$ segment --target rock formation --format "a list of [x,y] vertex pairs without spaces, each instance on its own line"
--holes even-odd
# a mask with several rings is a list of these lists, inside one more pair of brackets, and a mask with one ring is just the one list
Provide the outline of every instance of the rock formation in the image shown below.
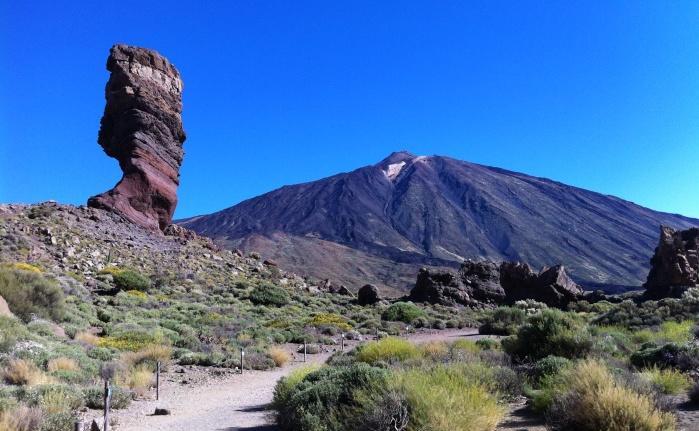
[[533,272],[527,264],[507,262],[503,262],[500,267],[500,283],[504,290],[507,303],[513,303],[519,300],[532,299],[556,307],[564,307],[570,302],[580,298],[584,293],[582,289],[570,279],[562,265],[542,269],[538,274]]
[[651,260],[651,268],[645,284],[647,298],[657,299],[672,296],[679,296],[688,287],[693,287],[699,284],[699,228],[693,228],[677,231],[669,227],[661,226],[659,243]]
[[376,303],[380,301],[380,298],[378,290],[375,285],[368,284],[360,288],[357,295],[357,300],[358,304],[363,305],[371,305]]
[[183,85],[178,71],[170,62],[155,51],[124,45],[115,45],[111,49],[106,67],[111,73],[105,92],[106,104],[98,137],[98,141],[107,155],[118,160],[124,176],[113,189],[89,199],[88,206],[110,210],[141,226],[153,230],[165,230],[172,222],[172,218],[177,202],[177,188],[179,184],[179,171],[183,156],[182,144],[186,138],[181,119]]
[[550,306],[561,307],[582,296],[583,290],[570,279],[561,265],[543,269],[540,273],[534,273],[527,264],[516,262],[505,262],[500,265],[489,261],[476,262],[468,260],[463,263],[457,275],[447,271],[432,271],[422,268],[418,274],[417,281],[409,296],[411,300],[418,302],[427,302],[445,305],[460,305],[477,306],[491,304],[511,304],[519,300],[530,299],[545,303]]

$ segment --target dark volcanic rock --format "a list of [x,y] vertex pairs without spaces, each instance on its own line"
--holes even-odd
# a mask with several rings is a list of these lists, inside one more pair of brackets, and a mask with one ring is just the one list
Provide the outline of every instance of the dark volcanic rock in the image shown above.
[[657,225],[662,224],[685,229],[699,224],[699,220],[653,211],[618,198],[573,187],[546,179],[440,156],[416,156],[402,152],[392,154],[381,162],[312,182],[283,187],[213,214],[182,221],[184,226],[224,242],[230,248],[256,249],[274,258],[281,266],[315,278],[326,278],[331,273],[334,280],[352,288],[371,282],[381,288],[405,289],[412,284],[419,268],[457,269],[463,260],[523,261],[536,268],[555,262],[565,262],[580,283],[598,286],[640,286],[648,273],[648,261],[657,242]]
[[655,299],[679,295],[688,287],[693,287],[699,284],[699,228],[691,228],[680,232],[665,226],[661,226],[659,243],[651,260],[651,268],[645,284],[647,298]]
[[582,289],[569,278],[561,265],[550,268],[545,268],[538,274],[533,272],[528,265],[517,262],[505,262],[498,266],[495,262],[485,261],[479,262],[465,261],[457,274],[439,271],[420,270],[415,286],[411,291],[409,298],[417,302],[427,302],[445,305],[475,305],[513,303],[519,300],[532,299],[556,307],[563,307],[573,300],[580,298],[583,293]]
[[484,303],[501,303],[504,299],[504,292],[499,283],[498,267],[495,263],[487,261],[479,262],[467,261],[462,264],[461,268],[457,274],[447,271],[431,271],[425,268],[421,269],[418,274],[416,283],[409,296],[412,301],[419,302],[426,302],[445,305],[476,305]]
[[503,262],[500,267],[500,281],[505,293],[507,303],[513,303],[519,300],[532,299],[556,307],[564,307],[570,302],[581,298],[584,292],[567,274],[562,265],[542,269],[538,274],[534,273],[528,265],[523,263]]
[[181,121],[183,84],[178,71],[170,62],[155,51],[124,45],[115,45],[111,49],[107,67],[111,74],[105,90],[106,104],[101,123],[98,139],[106,154],[118,160],[124,176],[113,189],[89,199],[88,206],[111,210],[137,224],[152,230],[162,230],[171,224],[177,201],[177,188],[179,184],[179,171],[183,156],[182,145],[186,137]]
[[367,284],[359,289],[357,296],[357,300],[358,304],[363,305],[369,305],[374,304],[380,301],[380,298],[378,290],[375,285]]

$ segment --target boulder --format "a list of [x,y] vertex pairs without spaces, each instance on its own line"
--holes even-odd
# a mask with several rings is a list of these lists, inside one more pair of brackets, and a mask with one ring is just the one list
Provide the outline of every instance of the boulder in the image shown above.
[[379,292],[376,286],[370,284],[366,284],[358,290],[357,299],[358,304],[363,305],[371,305],[376,303],[380,301],[380,297]]
[[482,303],[499,303],[503,301],[505,293],[500,283],[500,277],[499,268],[496,263],[489,261],[477,261],[467,260],[462,263],[459,272],[459,277],[468,290],[470,296],[475,300]]
[[475,262],[467,259],[462,265],[459,271],[455,274],[449,271],[432,271],[423,267],[419,272],[416,283],[409,296],[410,300],[417,302],[427,302],[435,304],[448,305],[452,306],[457,304],[473,306],[503,302],[504,293],[499,284],[498,266],[494,263],[487,261]]
[[105,89],[106,104],[97,140],[107,155],[116,159],[123,173],[123,177],[113,189],[89,199],[88,206],[112,211],[141,226],[154,231],[162,231],[171,224],[176,205],[180,166],[184,155],[182,145],[186,138],[181,121],[183,84],[178,71],[168,60],[156,52],[148,49],[124,45],[116,45],[111,48],[106,68],[112,73]]
[[691,228],[687,230],[677,231],[669,227],[661,226],[659,243],[651,260],[651,267],[645,285],[647,299],[658,299],[668,297],[679,297],[687,288],[697,286],[699,282],[699,228]]

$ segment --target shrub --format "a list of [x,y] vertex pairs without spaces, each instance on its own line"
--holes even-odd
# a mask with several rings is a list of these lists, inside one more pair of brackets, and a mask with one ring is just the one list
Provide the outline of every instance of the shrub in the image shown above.
[[138,351],[154,344],[159,344],[163,341],[161,335],[157,333],[152,333],[137,331],[125,331],[113,336],[98,338],[98,346],[125,351]]
[[573,358],[582,358],[591,350],[592,344],[591,336],[586,325],[578,321],[568,314],[556,309],[548,309],[539,314],[529,317],[527,323],[519,329],[516,335],[502,340],[503,349],[509,354],[521,360],[527,358],[535,360],[551,355]]
[[359,347],[356,355],[357,361],[374,364],[380,361],[387,362],[399,362],[414,358],[420,357],[421,353],[417,346],[406,340],[394,337],[388,337],[380,340],[367,343]]
[[308,323],[312,326],[318,327],[322,327],[326,326],[335,327],[343,331],[348,331],[352,329],[352,326],[347,323],[347,319],[337,314],[331,313],[319,313],[311,318]]
[[0,413],[0,430],[7,431],[35,431],[39,430],[43,422],[42,417],[43,415],[41,409],[35,407],[20,406],[10,411],[4,411]]
[[11,359],[2,370],[3,380],[7,383],[13,385],[35,385],[49,383],[51,379],[38,369],[34,363],[25,359]]
[[527,315],[526,310],[521,308],[499,307],[486,317],[484,322],[479,329],[480,334],[507,335],[512,335],[516,333],[519,327],[523,325],[526,321]]
[[664,394],[678,394],[687,390],[691,385],[690,379],[679,371],[672,369],[662,369],[655,367],[642,371],[642,376],[650,382]]
[[40,407],[44,412],[50,414],[69,413],[79,409],[83,406],[83,400],[82,396],[69,386],[63,385],[40,385],[32,388],[23,395],[23,400],[30,406]]
[[691,344],[686,344],[668,343],[661,346],[657,346],[651,343],[641,345],[641,348],[630,356],[630,362],[637,367],[642,368],[656,367],[665,368],[677,368],[683,371],[689,371],[699,366],[699,348]]
[[409,405],[410,417],[410,430],[417,430],[428,429],[432,431],[472,430],[477,431],[493,430],[504,415],[504,408],[497,403],[495,396],[489,394],[486,388],[466,377],[459,367],[438,366],[430,370],[412,369],[396,372],[394,386],[403,393]]
[[439,341],[430,341],[419,346],[425,356],[434,360],[437,360],[443,358],[448,354],[449,350],[449,346],[445,342]]
[[311,364],[309,365],[303,366],[296,369],[286,376],[281,378],[277,383],[274,390],[273,405],[276,409],[280,409],[284,406],[297,384],[301,382],[307,375],[319,369],[321,365],[315,364]]
[[[89,408],[96,409],[104,409],[104,388],[99,386],[90,387],[83,390],[83,396],[85,401],[85,405]],[[129,391],[117,386],[112,386],[110,407],[114,409],[122,409],[128,407],[133,398],[133,394]]]
[[[360,402],[365,399],[357,397],[361,393],[378,391],[386,386],[387,371],[364,364],[354,364],[346,367],[327,367],[321,368],[308,374],[298,383],[284,390],[275,390],[275,400],[274,404],[280,429],[285,430],[345,430],[353,415],[353,409],[360,408]],[[281,385],[289,385],[283,379]]]
[[387,308],[382,314],[382,319],[388,321],[401,321],[407,323],[411,323],[416,319],[425,317],[424,311],[416,305],[411,302],[396,302]]
[[74,340],[86,345],[97,346],[99,343],[99,337],[89,332],[79,332],[74,335]]
[[573,369],[567,380],[567,390],[555,396],[546,416],[549,427],[554,430],[566,430],[593,431],[614,429],[615,430],[637,430],[660,431],[674,429],[674,418],[671,414],[659,411],[649,396],[637,393],[617,383],[607,368],[599,362],[588,360],[580,363]]
[[142,348],[135,352],[126,352],[122,353],[120,359],[123,364],[129,367],[133,367],[144,364],[148,365],[154,370],[158,361],[164,366],[168,366],[172,353],[172,349],[170,346],[154,344]]
[[35,315],[39,317],[59,321],[64,317],[64,296],[62,290],[52,281],[44,277],[41,273],[5,268],[0,268],[0,295],[6,300],[11,311],[27,323]]
[[560,373],[567,369],[571,366],[571,361],[566,358],[552,355],[543,358],[534,363],[531,372],[532,380],[537,384],[541,384],[544,380]]
[[290,300],[289,295],[285,289],[268,283],[264,283],[254,288],[248,297],[253,304],[260,305],[273,306],[280,307],[287,304]]
[[272,359],[277,367],[283,367],[286,363],[290,361],[291,357],[287,351],[282,348],[277,346],[274,346],[269,349],[269,355]]
[[58,357],[52,359],[48,361],[47,365],[47,369],[49,372],[64,371],[78,371],[79,367],[76,361],[73,359],[65,357]]
[[153,370],[147,365],[141,364],[129,370],[122,382],[135,394],[141,396],[145,395],[153,382],[154,376]]
[[110,271],[113,277],[114,284],[119,290],[128,291],[147,291],[151,286],[151,280],[147,277],[136,271],[131,269],[119,269]]

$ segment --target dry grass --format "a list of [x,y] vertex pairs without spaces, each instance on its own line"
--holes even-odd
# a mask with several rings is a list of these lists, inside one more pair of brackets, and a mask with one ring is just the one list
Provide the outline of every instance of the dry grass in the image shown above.
[[172,349],[170,346],[153,344],[145,347],[135,352],[124,352],[121,356],[121,362],[128,367],[133,367],[144,364],[150,364],[154,370],[156,362],[161,362],[162,366],[166,367],[169,363],[172,353]]
[[431,341],[421,345],[422,350],[425,356],[431,359],[440,359],[445,357],[449,352],[449,347],[447,343],[440,341]]
[[42,421],[42,410],[36,407],[19,406],[13,410],[0,413],[0,431],[35,431],[40,428]]
[[80,332],[75,335],[74,340],[86,345],[97,346],[99,342],[99,337],[89,332]]
[[637,393],[617,383],[605,365],[597,361],[588,360],[578,364],[572,372],[567,382],[568,394],[554,402],[553,410],[558,413],[554,419],[554,429],[574,429],[582,431],[588,431],[604,429],[662,431],[675,430],[675,421],[672,414],[658,410],[651,399],[645,395]]
[[75,360],[70,358],[64,357],[58,357],[48,361],[47,368],[48,372],[63,371],[79,371],[79,366]]
[[269,349],[269,355],[272,359],[277,367],[282,367],[291,360],[291,355],[287,351],[282,348],[277,346],[274,346]]
[[5,382],[12,385],[26,385],[30,386],[35,385],[52,383],[53,380],[36,367],[35,363],[22,359],[14,359],[9,361],[7,365],[2,370],[2,377]]
[[125,377],[125,383],[136,395],[143,396],[148,392],[153,383],[154,378],[154,374],[151,368],[146,364],[141,364],[131,369]]

